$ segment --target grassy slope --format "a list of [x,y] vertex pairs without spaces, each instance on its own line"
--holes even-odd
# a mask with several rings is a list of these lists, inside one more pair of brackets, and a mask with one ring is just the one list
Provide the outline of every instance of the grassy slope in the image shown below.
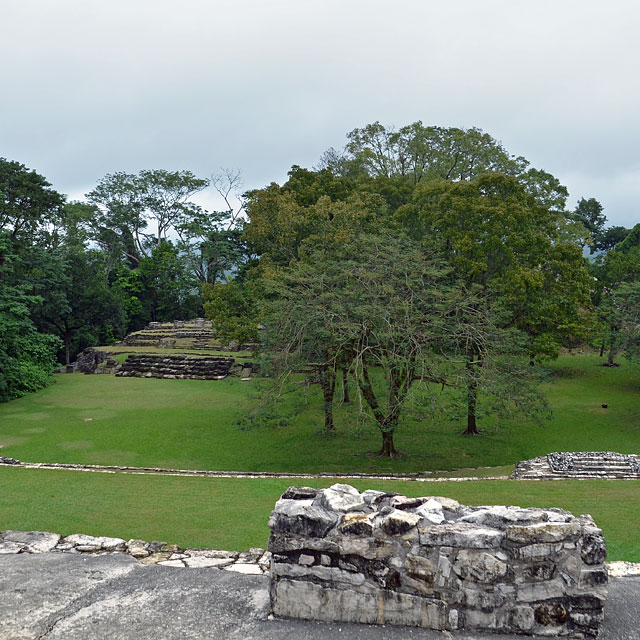
[[379,447],[379,433],[373,427],[355,427],[359,423],[356,403],[337,408],[338,434],[330,439],[319,432],[322,418],[317,388],[309,392],[307,405],[302,392],[288,395],[283,407],[285,413],[297,404],[302,412],[289,425],[241,431],[234,421],[256,404],[255,382],[243,382],[232,378],[221,381],[160,380],[59,374],[56,384],[38,393],[0,406],[0,442],[2,454],[28,461],[74,462],[230,470],[336,472],[405,472],[485,466],[510,465],[519,460],[561,450],[612,450],[622,452],[640,452],[640,374],[628,367],[613,369],[596,366],[602,361],[596,356],[565,356],[552,365],[554,376],[543,387],[554,409],[554,418],[545,428],[508,421],[480,437],[461,437],[462,422],[441,419],[422,422],[405,419],[397,431],[397,445],[409,455],[396,461],[382,460],[369,454]]
[[[196,546],[242,550],[254,546],[266,546],[268,531],[266,523],[274,503],[287,486],[295,481],[268,479],[223,479],[146,476],[0,468],[0,529],[36,530],[55,531],[63,534],[78,533],[167,541],[185,546]],[[640,561],[640,541],[637,535],[640,524],[640,481],[569,481],[557,482],[503,481],[422,483],[418,482],[352,481],[359,489],[372,488],[396,491],[408,495],[441,495],[454,498],[466,504],[518,504],[522,506],[560,506],[577,514],[590,512],[604,531],[607,540],[609,560]],[[296,481],[317,486],[329,486],[333,480]]]

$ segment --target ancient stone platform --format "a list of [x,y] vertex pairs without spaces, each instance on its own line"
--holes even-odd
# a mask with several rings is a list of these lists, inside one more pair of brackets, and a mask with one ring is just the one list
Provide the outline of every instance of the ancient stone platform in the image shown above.
[[121,377],[139,377],[177,379],[201,379],[206,380],[221,379],[229,375],[235,359],[205,356],[169,355],[137,354],[130,354],[115,375]]
[[189,321],[177,321],[164,323],[152,322],[146,328],[128,335],[116,346],[153,347],[165,348],[171,341],[181,340],[183,348],[192,348],[202,350],[217,348],[212,346],[210,342],[214,338],[211,321],[200,318]]
[[272,552],[270,596],[275,616],[312,620],[404,625],[450,631],[494,632],[582,638],[596,637],[602,620],[607,591],[604,538],[589,515],[577,517],[560,509],[527,509],[501,506],[468,507],[446,498],[413,498],[377,491],[360,492],[348,485],[338,484],[324,490],[291,486],[277,503],[269,522],[271,533],[268,549]]
[[613,452],[559,452],[517,463],[511,477],[515,479],[597,478],[627,479],[640,479],[640,456],[632,454],[624,454]]

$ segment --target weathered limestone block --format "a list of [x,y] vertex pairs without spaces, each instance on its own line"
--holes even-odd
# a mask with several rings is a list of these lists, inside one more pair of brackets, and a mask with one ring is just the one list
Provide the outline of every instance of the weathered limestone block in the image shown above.
[[46,532],[39,532],[33,531],[29,532],[17,531],[3,531],[1,537],[2,541],[6,543],[14,543],[20,545],[25,553],[42,553],[52,551],[56,546],[60,540],[61,536],[57,534]]
[[274,615],[313,620],[407,625],[440,630],[467,630],[583,638],[596,637],[602,618],[603,603],[606,597],[607,574],[604,565],[606,550],[602,534],[589,516],[576,517],[559,509],[524,509],[517,507],[465,507],[454,501],[437,498],[412,498],[371,490],[361,493],[347,485],[339,484],[323,490],[291,486],[276,505],[270,519],[271,598]]
[[497,529],[479,526],[464,522],[444,522],[438,526],[419,527],[421,544],[427,546],[447,546],[467,548],[493,548],[500,545],[505,537],[504,532]]
[[[507,573],[507,564],[496,555],[485,552],[472,550],[463,549],[458,554],[453,569],[460,578],[482,583],[493,584],[505,577]],[[502,554],[503,559],[506,559],[506,555]]]
[[317,505],[311,500],[293,500],[281,499],[269,520],[269,527],[274,531],[284,531],[306,536],[322,538],[336,523],[338,519],[337,515]]
[[325,508],[331,511],[339,511],[343,512],[354,511],[358,511],[365,507],[365,503],[358,490],[346,484],[335,484],[330,488],[320,493],[320,504]]

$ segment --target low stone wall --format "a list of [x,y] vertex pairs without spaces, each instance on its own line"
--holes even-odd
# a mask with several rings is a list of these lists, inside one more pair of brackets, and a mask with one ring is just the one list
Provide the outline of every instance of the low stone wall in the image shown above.
[[558,452],[525,461],[518,462],[511,477],[517,479],[588,478],[640,479],[640,456],[632,454],[624,454],[613,452],[601,452]]
[[143,564],[154,564],[179,568],[216,568],[251,575],[262,575],[268,571],[270,554],[263,549],[255,548],[242,552],[194,548],[183,548],[176,545],[158,541],[148,542],[138,539],[125,540],[120,538],[79,534],[72,534],[65,537],[55,533],[34,531],[7,531],[0,531],[0,555],[17,554],[56,553],[90,554],[123,553],[130,555]]
[[312,620],[407,625],[440,630],[487,631],[581,638],[595,637],[602,622],[607,583],[605,541],[590,516],[576,517],[560,509],[527,509],[501,506],[468,507],[446,498],[412,498],[371,490],[361,493],[349,485],[339,484],[323,490],[291,486],[277,503],[269,522],[271,530],[269,549],[272,553],[270,594],[274,615]]
[[119,371],[114,375],[124,377],[129,377],[133,376],[155,378],[182,379],[221,379],[229,375],[230,370],[234,363],[234,359],[226,358],[170,355],[164,356],[159,356],[144,354],[131,354],[121,366]]

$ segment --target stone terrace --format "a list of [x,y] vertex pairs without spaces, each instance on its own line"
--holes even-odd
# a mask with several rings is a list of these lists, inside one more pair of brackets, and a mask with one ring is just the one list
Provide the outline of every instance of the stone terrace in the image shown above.
[[203,319],[197,319],[189,322],[181,321],[176,321],[169,323],[150,323],[146,328],[128,335],[116,346],[154,347],[158,346],[162,347],[167,340],[187,340],[190,344],[183,344],[183,348],[194,348],[203,350],[217,348],[210,343],[213,338],[211,322]]
[[623,454],[612,452],[560,452],[524,461],[518,462],[511,477],[515,479],[592,478],[635,479],[640,479],[640,456],[631,454]]
[[170,355],[130,354],[115,375],[121,377],[137,377],[179,379],[200,379],[205,380],[222,379],[228,375],[234,363],[233,358],[225,358],[205,356]]

